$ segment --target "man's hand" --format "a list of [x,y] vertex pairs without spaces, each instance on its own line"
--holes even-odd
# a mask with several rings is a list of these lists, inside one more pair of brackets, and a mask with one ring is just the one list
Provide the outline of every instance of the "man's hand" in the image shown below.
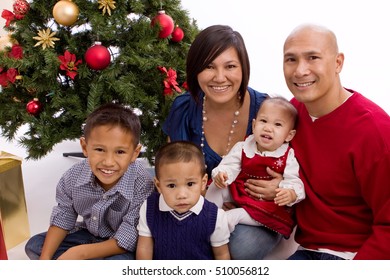
[[255,199],[260,200],[262,199],[267,200],[274,200],[276,196],[276,191],[275,191],[278,187],[283,178],[284,177],[280,174],[267,167],[267,172],[271,177],[272,175],[273,179],[269,180],[248,179],[245,183],[246,190],[249,195]]

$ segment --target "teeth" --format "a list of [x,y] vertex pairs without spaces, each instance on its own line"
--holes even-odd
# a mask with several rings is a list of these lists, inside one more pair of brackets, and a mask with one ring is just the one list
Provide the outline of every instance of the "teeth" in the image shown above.
[[212,88],[215,90],[224,90],[228,88],[228,86],[219,87],[215,86]]
[[309,86],[313,84],[313,82],[309,82],[305,83],[296,83],[296,85],[300,87],[304,87]]
[[101,169],[102,172],[106,174],[111,174],[115,172],[112,170]]

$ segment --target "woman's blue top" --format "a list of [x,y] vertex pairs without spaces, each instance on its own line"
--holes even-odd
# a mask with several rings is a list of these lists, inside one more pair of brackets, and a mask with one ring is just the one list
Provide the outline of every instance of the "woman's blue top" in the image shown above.
[[[168,135],[171,141],[177,141],[181,140],[190,141],[196,144],[200,147],[201,143],[202,129],[202,105],[204,93],[201,91],[199,98],[200,102],[196,103],[190,93],[186,92],[176,97],[172,105],[168,116],[163,125],[163,132]],[[250,99],[250,107],[247,127],[246,136],[252,135],[252,120],[254,119],[261,103],[268,95],[257,91],[249,87],[248,88]],[[222,157],[209,147],[206,139],[204,139],[204,145],[203,150],[207,167],[207,173],[210,179],[211,177],[211,171],[219,164],[222,159]]]

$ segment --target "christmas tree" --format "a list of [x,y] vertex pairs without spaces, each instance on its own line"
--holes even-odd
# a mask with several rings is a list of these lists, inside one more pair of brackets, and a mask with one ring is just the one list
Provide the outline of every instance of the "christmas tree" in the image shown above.
[[139,113],[142,126],[141,142],[146,149],[146,157],[151,161],[156,149],[167,140],[161,129],[162,124],[166,117],[173,99],[185,88],[185,58],[190,44],[198,32],[196,21],[190,19],[187,11],[182,9],[180,1],[174,0],[157,1],[135,0],[14,0],[13,11],[3,10],[2,17],[6,19],[5,29],[9,34],[5,44],[0,45],[0,105],[0,125],[3,137],[12,140],[16,138],[18,129],[27,123],[28,128],[25,134],[17,139],[27,151],[29,159],[40,159],[53,149],[54,145],[65,140],[73,140],[82,136],[82,126],[88,114],[101,104],[113,102],[129,105]]

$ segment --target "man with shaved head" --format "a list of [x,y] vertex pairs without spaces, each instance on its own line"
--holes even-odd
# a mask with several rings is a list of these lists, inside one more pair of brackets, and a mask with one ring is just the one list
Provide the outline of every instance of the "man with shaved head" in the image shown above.
[[305,185],[307,198],[296,206],[297,229],[295,239],[301,245],[289,259],[390,259],[390,118],[387,113],[359,92],[341,86],[340,75],[344,61],[344,54],[339,52],[336,35],[325,27],[307,24],[298,27],[287,37],[283,50],[284,54],[283,67],[286,84],[294,96],[292,102],[298,111],[297,134],[291,142],[301,168],[300,175]]
[[[357,91],[343,87],[340,80],[340,75],[344,61],[344,54],[339,52],[335,34],[325,27],[309,24],[305,24],[294,29],[286,39],[283,50],[284,55],[283,67],[286,84],[294,96],[291,101],[298,111],[298,119],[295,136],[291,143],[300,166],[300,177],[304,183],[307,198],[296,205],[297,226],[295,239],[300,245],[298,249],[289,259],[312,260],[357,259],[390,259],[390,117],[384,110]],[[248,229],[243,238],[256,241],[255,229]],[[257,189],[249,185],[251,193],[257,194]],[[266,188],[268,193],[274,192],[271,186]]]

